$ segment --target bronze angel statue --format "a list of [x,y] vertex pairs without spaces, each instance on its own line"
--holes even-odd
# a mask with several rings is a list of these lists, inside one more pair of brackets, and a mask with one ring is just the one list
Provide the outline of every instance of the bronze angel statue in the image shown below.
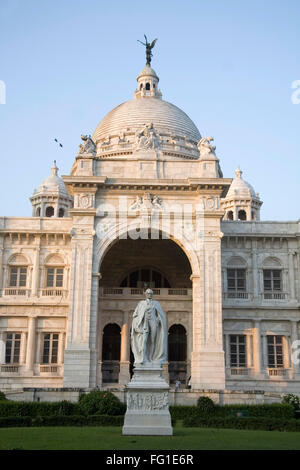
[[148,41],[146,35],[144,35],[146,43],[145,41],[145,43],[141,41],[138,40],[138,42],[139,42],[146,47],[146,65],[149,65],[150,67],[152,55],[152,50],[154,47],[157,40],[157,38],[154,40],[153,40],[151,44]]

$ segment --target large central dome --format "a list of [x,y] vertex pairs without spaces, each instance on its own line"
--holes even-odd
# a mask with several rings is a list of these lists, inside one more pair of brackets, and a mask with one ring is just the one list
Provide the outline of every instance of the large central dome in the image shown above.
[[196,158],[199,153],[197,148],[197,144],[201,138],[199,131],[188,115],[176,106],[163,100],[161,93],[157,86],[159,79],[153,69],[147,64],[138,77],[138,87],[135,92],[133,99],[121,104],[108,113],[98,125],[93,135],[93,139],[97,146],[98,150],[103,151],[114,148],[117,142],[122,144],[131,142],[134,135],[150,123],[161,137],[165,151],[171,144],[180,148],[184,152],[185,147],[188,154],[192,153]]
[[136,130],[151,122],[160,134],[172,134],[187,138],[197,142],[201,139],[200,133],[191,119],[181,109],[170,103],[155,97],[144,97],[137,99],[133,99],[118,106],[107,114],[97,127],[93,135],[93,140],[97,142],[110,136],[118,135],[121,131],[132,130]]

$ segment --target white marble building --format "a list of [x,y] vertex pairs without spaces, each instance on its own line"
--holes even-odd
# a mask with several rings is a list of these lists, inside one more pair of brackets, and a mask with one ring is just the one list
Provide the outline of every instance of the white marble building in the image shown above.
[[159,78],[148,64],[138,77],[133,99],[115,108],[100,122],[91,138],[84,135],[70,175],[60,178],[55,163],[51,175],[35,190],[31,199],[33,209],[32,218],[0,217],[0,390],[21,392],[25,388],[123,388],[129,382],[132,363],[130,347],[130,329],[132,312],[143,294],[145,284],[152,288],[167,317],[169,337],[168,360],[164,367],[165,377],[173,384],[177,379],[186,384],[191,376],[191,390],[261,390],[283,393],[300,393],[300,367],[293,359],[293,342],[299,339],[300,303],[299,269],[300,221],[282,222],[265,222],[260,220],[261,199],[237,168],[235,179],[224,178],[211,138],[202,138],[196,126],[182,110],[163,100],[158,86]]

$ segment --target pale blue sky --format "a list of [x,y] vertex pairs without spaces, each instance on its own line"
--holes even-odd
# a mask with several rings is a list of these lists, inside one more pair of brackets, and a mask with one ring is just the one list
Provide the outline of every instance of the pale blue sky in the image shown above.
[[[164,99],[182,108],[196,124],[203,136],[213,135],[225,177],[233,177],[235,168],[240,164],[245,179],[251,183],[264,201],[261,213],[264,220],[295,220],[300,218],[300,163],[300,106],[292,103],[292,82],[300,79],[299,45],[300,41],[300,0],[251,0],[152,0],[147,2],[132,0],[0,0],[0,79],[6,83],[6,104],[0,106],[1,169],[0,215],[13,216],[31,216],[31,205],[28,199],[35,188],[49,175],[53,160],[56,159],[62,175],[69,173],[79,145],[81,133],[92,134],[99,121],[115,106],[132,98],[137,76],[144,65],[144,48],[136,42],[146,33],[150,40],[158,37],[152,64],[160,78],[160,86]],[[63,145],[62,150],[53,142],[56,136]]]

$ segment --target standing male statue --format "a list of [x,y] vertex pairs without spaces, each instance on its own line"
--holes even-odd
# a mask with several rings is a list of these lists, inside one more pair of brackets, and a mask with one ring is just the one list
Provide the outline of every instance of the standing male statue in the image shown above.
[[152,300],[153,292],[150,288],[145,291],[146,299],[139,302],[133,314],[133,317],[131,333],[131,345],[135,361],[135,365],[140,364],[144,365],[151,363],[161,364],[166,360],[167,352],[167,336],[166,317],[158,301]]

